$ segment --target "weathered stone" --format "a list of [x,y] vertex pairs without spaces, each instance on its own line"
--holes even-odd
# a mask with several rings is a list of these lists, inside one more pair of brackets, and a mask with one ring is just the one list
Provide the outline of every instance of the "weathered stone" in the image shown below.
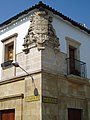
[[55,30],[52,25],[52,17],[51,17],[44,11],[37,11],[39,12],[35,12],[31,19],[31,23],[29,28],[28,31],[28,32],[24,39],[24,43],[23,45],[24,47],[23,52],[24,50],[26,54],[30,51],[28,50],[34,46],[37,46],[39,50],[44,48],[42,47],[44,46],[45,48],[45,45],[47,45],[56,49],[57,48],[59,50],[58,48],[60,44],[59,45],[59,41],[56,35]]

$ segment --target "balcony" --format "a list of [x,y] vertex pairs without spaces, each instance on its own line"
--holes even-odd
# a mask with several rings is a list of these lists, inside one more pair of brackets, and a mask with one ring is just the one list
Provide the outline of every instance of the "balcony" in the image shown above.
[[86,77],[86,63],[72,58],[68,58],[66,59],[67,63],[67,72],[68,76],[70,74],[76,75],[82,77]]

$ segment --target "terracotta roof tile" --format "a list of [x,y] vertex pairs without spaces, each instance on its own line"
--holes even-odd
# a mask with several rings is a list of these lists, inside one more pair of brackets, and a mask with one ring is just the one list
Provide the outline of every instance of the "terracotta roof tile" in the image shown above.
[[69,22],[73,25],[81,29],[82,30],[83,30],[89,34],[90,34],[90,30],[81,24],[73,20],[67,16],[66,16],[54,9],[48,5],[44,4],[41,0],[38,4],[36,4],[28,9],[23,11],[24,12],[21,12],[15,16],[0,24],[0,27],[3,27],[4,25],[8,25],[8,24],[22,16],[22,15],[27,14],[32,10],[36,9],[37,7],[37,9],[41,7],[42,7],[51,11],[52,13],[53,11],[53,14],[57,15],[65,20]]

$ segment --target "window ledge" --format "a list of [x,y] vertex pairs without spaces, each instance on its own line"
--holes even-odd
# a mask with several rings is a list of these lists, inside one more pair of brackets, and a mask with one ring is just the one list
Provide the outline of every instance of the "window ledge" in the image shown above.
[[12,64],[13,60],[8,60],[10,61],[6,61],[3,63],[1,63],[1,67],[4,69],[9,67],[13,65]]

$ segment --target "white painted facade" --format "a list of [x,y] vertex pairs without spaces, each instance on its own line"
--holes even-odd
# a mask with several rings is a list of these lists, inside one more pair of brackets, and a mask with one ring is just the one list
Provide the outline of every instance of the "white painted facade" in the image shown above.
[[[66,37],[67,37],[73,40],[74,41],[76,41],[80,43],[80,60],[86,63],[87,67],[87,78],[89,78],[90,80],[90,58],[89,54],[90,48],[90,35],[84,31],[80,30],[79,28],[72,25],[68,22],[63,20],[63,19],[56,15],[53,15],[52,13],[53,21],[53,26],[56,31],[56,34],[59,39],[60,43],[60,51],[67,54],[67,42]],[[22,44],[24,43],[24,38],[27,33],[28,29],[30,25],[30,15],[28,15],[26,16],[21,18],[7,26],[2,29],[1,27],[0,30],[0,41],[13,34],[16,33],[18,34],[16,42],[16,54],[20,53],[20,51],[21,53],[23,48]],[[0,46],[1,50],[0,55],[0,65],[2,62],[2,56],[3,58],[2,51],[2,42],[0,42]],[[0,66],[0,77],[1,75],[1,69],[2,69]],[[1,76],[0,79],[1,81]]]
[[80,29],[73,26],[71,24],[59,19],[55,18],[54,17],[53,24],[53,25],[56,31],[57,36],[59,37],[60,43],[60,47],[61,51],[67,54],[67,42],[65,38],[67,37],[72,39],[73,41],[77,41],[81,44],[80,47],[80,61],[82,61],[86,63],[87,69],[87,78],[90,78],[90,71],[89,73],[90,69],[90,57],[88,53],[90,50],[90,35],[87,33],[81,30]]

